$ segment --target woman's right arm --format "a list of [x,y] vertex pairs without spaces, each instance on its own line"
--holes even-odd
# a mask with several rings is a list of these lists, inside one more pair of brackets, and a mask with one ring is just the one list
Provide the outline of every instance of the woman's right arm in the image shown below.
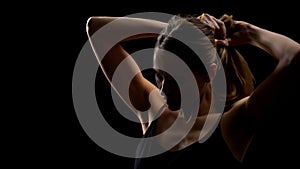
[[[107,76],[109,80],[111,80],[113,72],[122,60],[127,57],[130,57],[128,53],[124,50],[120,44],[120,42],[124,41],[128,41],[136,39],[146,38],[153,37],[157,37],[159,32],[166,26],[166,23],[161,22],[154,20],[138,18],[120,17],[102,17],[90,17],[87,22],[87,31],[89,39],[93,49],[99,60],[104,72]],[[106,56],[98,56],[107,46],[108,52],[103,54]],[[111,39],[119,40],[112,44],[108,44],[112,42]],[[104,31],[100,32],[102,28]]]
[[289,65],[294,58],[298,55],[300,50],[299,43],[288,37],[281,34],[264,29],[248,23],[243,21],[234,21],[237,32],[232,35],[228,40],[228,44],[231,46],[236,46],[245,44],[249,44],[257,47],[267,52],[272,56],[278,61],[278,65],[275,70]]
[[[290,109],[286,103],[291,103],[289,106],[294,107],[293,95],[298,92],[299,94],[299,88],[296,84],[299,80],[298,72],[300,72],[300,45],[292,39],[281,34],[270,31],[242,21],[235,21],[236,32],[226,39],[224,44],[231,46],[252,45],[261,49],[270,54],[278,62],[272,73],[261,82],[250,96],[238,101],[229,112],[225,114],[222,123],[222,128],[224,132],[225,139],[238,159],[243,160],[246,151],[251,141],[253,134],[256,133],[258,128],[266,124],[274,115],[282,117],[281,119],[289,119],[290,114],[285,111],[290,111]],[[273,129],[280,128],[284,124],[284,120],[282,121],[277,121],[277,126]],[[277,111],[281,109],[281,113]],[[282,104],[283,101],[287,102]]]
[[[159,21],[139,18],[119,17],[90,17],[87,22],[87,30],[89,41],[98,60],[101,68],[107,78],[127,105],[134,106],[134,109],[140,110],[136,112],[141,112],[149,109],[151,104],[149,101],[149,95],[153,90],[157,90],[157,87],[144,78],[137,64],[127,51],[121,46],[121,41],[129,41],[135,39],[154,37],[158,36],[158,34],[167,24]],[[154,115],[146,115],[137,114],[143,124],[144,122],[143,130],[145,131],[149,121]],[[118,77],[117,81],[114,83],[113,79],[116,75]],[[128,92],[129,89],[129,95],[127,98]]]
[[[257,87],[247,101],[246,108],[247,116],[251,118],[254,123],[260,124],[265,117],[269,112],[266,110],[275,105],[280,107],[277,102],[280,98],[286,97],[287,93],[291,93],[293,91],[298,91],[298,87],[291,89],[289,84],[294,84],[299,76],[298,73],[300,70],[300,65],[299,61],[300,53],[300,44],[288,37],[278,33],[267,30],[245,22],[241,21],[234,21],[238,31],[231,36],[228,40],[229,45],[233,46],[238,45],[249,44],[257,47],[263,50],[271,55],[277,61],[277,65],[271,74],[263,81]],[[286,100],[292,99],[294,98],[286,98]]]

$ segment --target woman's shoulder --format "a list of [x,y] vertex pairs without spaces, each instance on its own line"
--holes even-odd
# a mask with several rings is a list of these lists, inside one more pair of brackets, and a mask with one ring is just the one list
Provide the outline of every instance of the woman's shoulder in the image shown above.
[[[144,166],[148,166],[157,167],[158,163],[162,165],[165,164],[169,167],[178,167],[186,164],[188,168],[195,168],[199,161],[199,167],[206,167],[221,166],[226,168],[226,166],[239,166],[240,163],[233,157],[231,153],[223,139],[221,132],[220,126],[218,125],[212,134],[205,142],[201,143],[196,139],[188,144],[186,146],[176,150],[172,149],[165,151],[161,154],[155,157],[139,159],[136,161],[138,165]],[[157,126],[159,120],[154,120],[151,124],[146,133],[146,137],[151,137],[155,136],[154,132]],[[143,145],[143,149],[139,149],[144,153],[146,151],[150,151],[149,146],[153,149],[153,142],[149,142]],[[161,146],[160,142],[155,142],[155,144],[159,144]],[[178,133],[174,133],[175,135]]]
[[251,125],[250,120],[247,116],[246,110],[247,108],[247,102],[249,98],[249,95],[233,104],[231,108],[223,114],[220,124],[221,132],[224,139],[231,152],[232,152],[236,159],[242,161],[249,145],[252,139],[254,133],[251,129],[250,131]]

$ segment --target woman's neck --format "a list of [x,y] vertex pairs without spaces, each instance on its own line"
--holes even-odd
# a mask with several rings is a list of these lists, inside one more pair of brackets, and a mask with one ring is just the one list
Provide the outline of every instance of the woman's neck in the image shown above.
[[208,114],[210,109],[212,100],[211,83],[205,83],[203,87],[200,92],[200,101],[198,113],[198,116],[203,116]]

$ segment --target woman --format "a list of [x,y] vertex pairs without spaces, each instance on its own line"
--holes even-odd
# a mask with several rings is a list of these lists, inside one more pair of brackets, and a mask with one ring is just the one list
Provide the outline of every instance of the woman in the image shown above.
[[[114,32],[125,30],[150,29],[160,33],[147,33],[131,36],[116,44],[108,51],[100,62],[101,67],[107,78],[115,87],[126,103],[134,109],[141,123],[144,136],[146,138],[161,135],[154,141],[142,141],[138,148],[135,168],[140,169],[157,167],[162,168],[173,168],[212,167],[239,168],[247,155],[248,148],[256,134],[264,125],[268,116],[274,112],[270,107],[278,103],[277,98],[286,97],[282,92],[273,92],[284,90],[288,87],[292,87],[286,92],[298,91],[295,86],[286,85],[294,82],[296,73],[299,69],[300,45],[288,37],[263,29],[243,21],[234,21],[230,16],[226,15],[218,19],[208,14],[204,14],[198,17],[190,16],[175,16],[167,23],[148,19],[119,17],[92,17],[88,19],[87,28],[90,42],[97,56],[101,52],[101,48],[109,43],[109,40],[98,41],[91,36],[100,28],[111,21],[118,20],[116,28],[110,31]],[[122,46],[122,42],[128,42],[132,40],[157,37],[154,56],[154,67],[156,71],[156,84],[153,84],[143,76],[138,66]],[[277,60],[277,65],[272,73],[254,89],[253,76],[245,60],[234,47],[242,45],[252,45],[265,51]],[[198,89],[199,99],[193,97],[192,103],[198,102],[196,107],[192,104],[193,108],[182,109],[181,84],[189,85],[191,79],[184,79],[185,73],[177,75],[175,79],[165,69],[171,69],[168,65],[178,62],[170,59],[173,53],[185,62],[191,71]],[[123,67],[119,77],[133,76],[129,86],[129,96],[124,92],[120,84],[113,84],[114,74],[121,63]],[[205,124],[211,114],[221,114],[220,119],[216,120],[217,124],[216,128],[209,128],[213,133],[208,138],[200,137],[203,132],[208,133]],[[223,67],[226,78],[226,96],[221,92],[213,89]],[[147,158],[147,154],[151,154],[151,147],[157,146],[167,151]],[[191,42],[188,46],[176,39],[182,33]],[[189,48],[196,48],[203,52],[199,61],[199,56]],[[180,124],[176,128],[170,129],[174,123]],[[184,83],[178,83],[177,79],[181,79]],[[186,36],[185,32],[194,32]],[[221,109],[223,101],[225,108]],[[196,114],[191,113],[196,108]],[[201,144],[198,140],[204,139]],[[195,26],[200,32],[194,30]],[[201,35],[202,31],[206,38]]]

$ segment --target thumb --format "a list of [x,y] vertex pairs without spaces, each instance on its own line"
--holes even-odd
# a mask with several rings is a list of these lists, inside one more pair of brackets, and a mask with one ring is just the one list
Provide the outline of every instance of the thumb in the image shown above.
[[229,45],[229,40],[227,39],[215,39],[215,43],[218,45],[230,46]]

